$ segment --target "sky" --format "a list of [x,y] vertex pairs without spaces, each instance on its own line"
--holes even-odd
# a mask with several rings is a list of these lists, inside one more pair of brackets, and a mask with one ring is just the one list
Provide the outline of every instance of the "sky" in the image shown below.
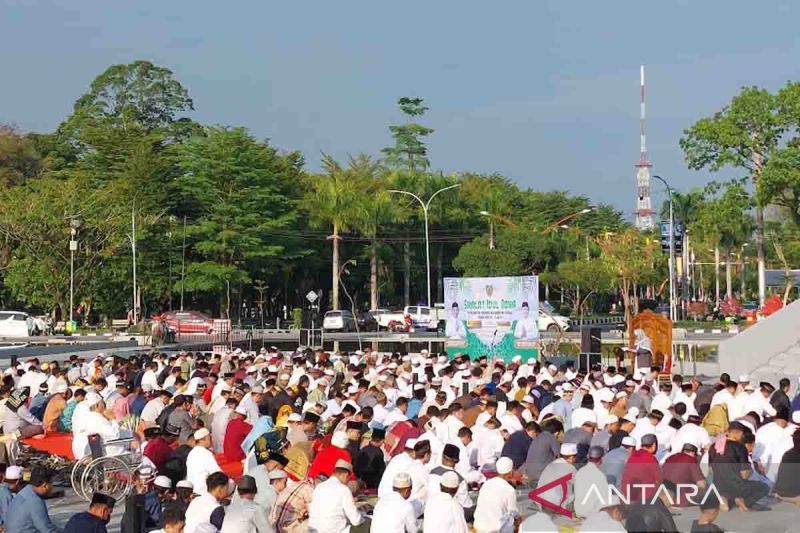
[[[507,1],[439,0],[391,2],[377,0],[305,1],[62,0],[58,1],[0,0],[0,54],[3,76],[0,86],[0,123],[11,123],[26,131],[51,131],[70,113],[74,101],[86,91],[92,79],[110,65],[145,59],[171,69],[195,101],[194,119],[204,123],[246,127],[278,148],[303,152],[310,170],[317,170],[322,151],[341,159],[361,151],[376,156],[391,142],[387,126],[402,120],[395,103],[402,96],[422,96],[430,108],[422,122],[435,130],[428,143],[432,168],[446,173],[467,171],[505,174],[521,186],[541,190],[565,190],[614,206],[630,217],[636,201],[635,164],[639,154],[639,64],[647,65],[647,146],[654,172],[680,190],[704,185],[708,180],[738,177],[733,171],[716,175],[688,170],[678,143],[684,128],[720,109],[745,85],[777,89],[790,79],[799,79],[800,40],[796,36],[800,2],[777,0],[755,4],[750,0],[661,1],[529,0]],[[654,184],[654,206],[666,197],[661,186]]]

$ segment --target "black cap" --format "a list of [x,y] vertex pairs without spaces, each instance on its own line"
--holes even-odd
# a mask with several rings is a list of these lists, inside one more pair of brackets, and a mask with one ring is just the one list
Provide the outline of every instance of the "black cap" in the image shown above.
[[386,431],[385,429],[375,428],[376,429],[372,429],[372,434],[371,439],[374,440],[382,440],[384,439],[386,435]]
[[165,424],[165,426],[162,434],[166,436],[178,436],[180,432],[178,428],[171,424]]
[[362,422],[357,421],[353,420],[351,420],[347,422],[346,427],[347,430],[359,430],[359,431],[363,429],[363,425]]
[[157,437],[161,435],[161,431],[160,427],[152,427],[144,429],[144,434],[145,438],[153,438]]
[[275,461],[279,463],[284,467],[288,465],[289,461],[287,457],[280,453],[275,451],[270,451],[268,456],[268,460]]
[[247,475],[243,475],[237,484],[238,493],[253,494],[257,493],[257,487],[255,479],[251,476]]
[[234,378],[234,373],[224,373],[223,378],[224,379]]
[[660,410],[654,409],[649,413],[649,415],[647,416],[653,417],[659,420],[659,421],[663,419],[664,415]]
[[647,434],[641,437],[641,444],[643,447],[646,446],[658,445],[658,440],[655,434]]
[[760,384],[760,388],[765,389],[770,393],[774,392],[775,389],[773,385],[768,382],[761,382]]
[[99,492],[95,492],[92,497],[90,506],[99,505],[104,505],[108,507],[113,508],[116,503],[116,499],[111,496]]
[[320,416],[314,412],[308,411],[304,414],[304,421],[313,423],[317,424],[320,420]]
[[459,461],[460,452],[458,447],[452,444],[445,444],[442,454],[443,456],[455,461]]

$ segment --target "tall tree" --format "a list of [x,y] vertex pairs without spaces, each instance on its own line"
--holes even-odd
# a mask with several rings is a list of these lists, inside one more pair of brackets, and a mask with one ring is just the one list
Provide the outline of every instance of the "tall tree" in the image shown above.
[[322,162],[325,173],[308,177],[309,191],[304,200],[311,225],[317,227],[331,228],[332,232],[328,238],[332,241],[332,282],[331,309],[340,309],[339,295],[340,283],[340,246],[341,234],[358,226],[359,222],[368,217],[362,196],[368,184],[364,182],[365,175],[358,159],[351,159],[348,167],[344,167],[329,155],[323,153]]
[[297,215],[291,193],[294,182],[298,179],[302,162],[298,154],[281,155],[266,143],[257,142],[244,128],[207,128],[206,135],[193,138],[182,146],[178,153],[178,162],[182,173],[175,183],[181,210],[193,218],[186,230],[195,253],[186,268],[186,289],[215,294],[225,293],[226,297],[220,300],[220,310],[223,315],[230,306],[230,291],[251,280],[247,266],[249,261],[278,256],[284,251],[283,238],[273,232],[290,227]]
[[389,129],[395,142],[394,146],[385,148],[382,151],[385,156],[385,164],[390,167],[405,169],[413,173],[427,169],[431,166],[427,156],[427,148],[425,144],[425,138],[431,134],[434,130],[416,123],[415,120],[425,114],[429,108],[425,106],[422,98],[401,97],[398,101],[398,106],[406,119],[406,123],[401,125],[390,125]]
[[765,90],[755,87],[745,87],[725,108],[708,118],[703,118],[686,130],[680,142],[690,168],[697,169],[707,168],[716,171],[729,166],[747,171],[753,184],[756,200],[756,240],[759,274],[759,300],[762,305],[765,296],[764,203],[764,196],[761,192],[763,172],[787,128],[787,119],[777,96]]

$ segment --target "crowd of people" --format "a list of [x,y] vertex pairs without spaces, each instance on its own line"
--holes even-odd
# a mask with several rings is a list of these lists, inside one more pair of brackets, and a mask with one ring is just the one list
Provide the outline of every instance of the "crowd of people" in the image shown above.
[[[515,357],[511,362],[459,356],[365,352],[335,354],[306,348],[285,354],[274,348],[251,352],[151,354],[124,358],[102,356],[87,362],[73,355],[65,365],[28,360],[6,370],[0,392],[0,419],[4,435],[37,439],[60,433],[72,433],[72,453],[77,461],[91,454],[94,434],[107,443],[106,455],[133,454],[140,458],[121,524],[122,532],[161,531],[168,533],[340,533],[358,525],[377,533],[558,531],[565,522],[576,531],[677,531],[671,509],[695,506],[700,511],[691,531],[722,531],[715,523],[720,511],[743,512],[766,510],[770,501],[800,502],[800,431],[800,395],[790,398],[791,382],[752,384],[748,376],[721,375],[713,384],[661,374],[658,368],[593,367],[583,373],[570,364],[559,366]],[[51,522],[44,499],[52,487],[52,472],[35,467],[25,483],[19,465],[0,467],[0,526],[6,533],[104,532],[114,506],[122,504],[101,491],[95,494],[87,511],[73,516],[63,530]],[[223,466],[241,465],[235,474]]]

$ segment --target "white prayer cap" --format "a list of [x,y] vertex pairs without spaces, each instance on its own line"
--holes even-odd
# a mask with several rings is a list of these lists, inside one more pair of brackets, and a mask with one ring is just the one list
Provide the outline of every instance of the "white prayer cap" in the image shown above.
[[195,431],[193,436],[195,441],[197,441],[201,440],[206,437],[210,434],[209,430],[206,428],[201,428]]
[[341,431],[337,431],[332,435],[331,442],[332,445],[338,448],[345,449],[349,441],[346,432]]
[[406,473],[401,472],[396,475],[393,479],[393,488],[398,488],[402,489],[406,488],[410,488],[412,484],[411,477]]
[[619,399],[627,397],[627,393],[624,391],[620,391],[615,396],[614,395],[615,399]]
[[640,411],[638,407],[631,407],[628,411],[627,415],[631,416],[634,420],[639,415]]
[[246,372],[248,374],[252,373],[256,373],[258,369],[254,365],[250,365],[252,366],[247,367]]
[[602,389],[599,393],[599,397],[600,401],[605,402],[612,402],[614,398],[614,392],[610,389]]
[[18,480],[22,478],[23,471],[20,466],[8,466],[5,474],[5,478],[9,480]]
[[294,412],[290,414],[288,418],[288,422],[302,422],[302,416],[299,414]]
[[574,388],[571,384],[567,382],[562,385],[562,390],[565,392],[573,392],[574,390]]
[[457,489],[459,485],[460,481],[458,475],[455,471],[446,471],[442,476],[440,482],[441,486],[445,488],[452,489]]
[[55,394],[62,393],[66,392],[67,388],[68,388],[65,382],[56,382],[53,386],[53,388],[52,393]]
[[750,381],[749,377],[747,374],[743,374],[739,376],[738,381],[740,383],[745,383]]
[[407,449],[413,449],[417,443],[418,439],[414,438],[411,438],[406,440],[404,447]]
[[627,436],[622,439],[621,444],[622,446],[629,447],[634,447],[636,446],[636,442],[634,438],[630,436]]
[[565,456],[570,456],[577,455],[578,450],[577,449],[577,445],[573,443],[562,443],[560,449],[560,455]]
[[513,469],[513,461],[509,458],[504,456],[499,458],[496,462],[496,470],[498,474],[506,474],[510,473]]
[[193,489],[194,487],[193,483],[191,481],[187,480],[181,480],[177,482],[176,487],[177,488],[182,488]]
[[522,359],[520,355],[516,355],[512,358],[512,362],[515,363],[517,363],[521,361],[521,359]]
[[90,408],[102,401],[102,397],[96,393],[90,393],[85,396],[84,402],[86,406]]
[[288,381],[290,379],[290,375],[286,373],[284,373],[279,376],[280,381],[281,380],[286,380]]
[[160,475],[155,478],[154,485],[161,488],[168,489],[172,489],[172,482],[170,478],[166,476]]
[[250,394],[259,394],[264,393],[264,389],[261,385],[257,385],[253,387],[252,387],[250,392],[252,393]]
[[235,413],[237,413],[246,416],[247,412],[245,406],[241,403],[239,403],[235,409]]
[[527,360],[527,364],[530,365],[534,365],[536,361],[535,358],[528,358]]
[[270,481],[287,478],[287,475],[285,471],[281,469],[277,469],[270,472],[269,471],[268,477]]
[[800,411],[796,411],[792,413],[792,422],[795,424],[800,424]]
[[403,362],[407,362],[411,360],[410,356],[408,355],[406,355],[401,358],[401,359]]
[[267,367],[268,373],[277,373],[278,369],[277,366],[273,365],[270,365]]
[[603,378],[603,384],[606,386],[612,386],[613,384],[613,380],[610,376],[606,375],[604,375]]
[[625,376],[623,376],[618,374],[614,376],[613,375],[612,381],[614,385],[617,385],[621,383],[625,382]]
[[529,395],[527,395],[522,398],[522,403],[531,403],[531,404],[535,403],[533,398]]
[[420,390],[424,389],[424,385],[418,383],[414,385],[413,389],[416,391],[416,390]]
[[619,418],[615,415],[611,414],[601,416],[600,425],[605,426],[611,424],[613,424],[619,422]]
[[426,355],[429,353],[427,349],[423,349],[419,352],[421,353],[419,354]]

